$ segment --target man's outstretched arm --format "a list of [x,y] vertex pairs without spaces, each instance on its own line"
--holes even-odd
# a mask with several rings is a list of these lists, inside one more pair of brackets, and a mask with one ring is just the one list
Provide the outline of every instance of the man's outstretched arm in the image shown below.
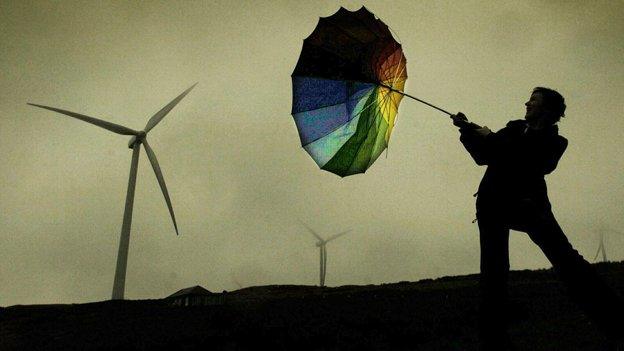
[[466,149],[478,165],[488,165],[491,160],[491,148],[488,141],[493,134],[487,126],[482,127],[469,121],[463,113],[459,112],[451,117],[455,126],[459,127],[460,134],[460,140]]

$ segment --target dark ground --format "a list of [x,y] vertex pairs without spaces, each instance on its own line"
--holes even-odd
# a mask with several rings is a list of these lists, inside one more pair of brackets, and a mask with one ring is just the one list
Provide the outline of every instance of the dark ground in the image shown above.
[[[270,286],[252,287],[216,295],[218,304],[211,306],[173,307],[165,300],[114,301],[67,305],[18,305],[0,309],[0,350],[70,350],[151,349],[162,348],[180,350],[198,349],[225,350],[267,349],[278,350],[476,350],[477,274],[412,282],[401,282],[392,284],[327,288],[308,286]],[[510,286],[512,305],[511,338],[518,350],[580,350],[587,351],[600,350],[605,341],[598,331],[567,297],[565,290],[551,270],[512,272]],[[596,268],[620,295],[624,295],[624,262],[596,264]]]

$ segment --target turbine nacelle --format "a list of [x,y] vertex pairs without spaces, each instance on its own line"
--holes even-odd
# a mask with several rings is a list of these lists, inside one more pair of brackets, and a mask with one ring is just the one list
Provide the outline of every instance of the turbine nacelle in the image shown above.
[[143,131],[139,131],[136,135],[132,136],[129,142],[128,143],[128,148],[132,149],[137,142],[141,143],[145,138],[147,134],[146,132],[142,130]]

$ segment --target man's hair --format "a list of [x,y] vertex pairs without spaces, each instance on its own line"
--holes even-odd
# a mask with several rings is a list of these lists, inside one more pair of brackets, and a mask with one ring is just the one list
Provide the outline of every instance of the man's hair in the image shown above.
[[543,87],[537,87],[533,89],[533,93],[539,93],[542,95],[544,103],[547,109],[553,113],[554,123],[559,122],[560,118],[565,116],[564,114],[566,107],[564,99],[562,95],[555,90]]

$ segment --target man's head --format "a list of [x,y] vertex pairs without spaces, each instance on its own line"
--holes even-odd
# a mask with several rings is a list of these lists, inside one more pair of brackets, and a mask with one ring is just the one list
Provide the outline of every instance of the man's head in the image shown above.
[[557,123],[564,114],[566,107],[564,99],[557,91],[548,88],[540,87],[534,88],[530,98],[525,104],[526,108],[526,112],[525,119],[529,122],[535,123],[540,120],[547,125],[551,125]]

